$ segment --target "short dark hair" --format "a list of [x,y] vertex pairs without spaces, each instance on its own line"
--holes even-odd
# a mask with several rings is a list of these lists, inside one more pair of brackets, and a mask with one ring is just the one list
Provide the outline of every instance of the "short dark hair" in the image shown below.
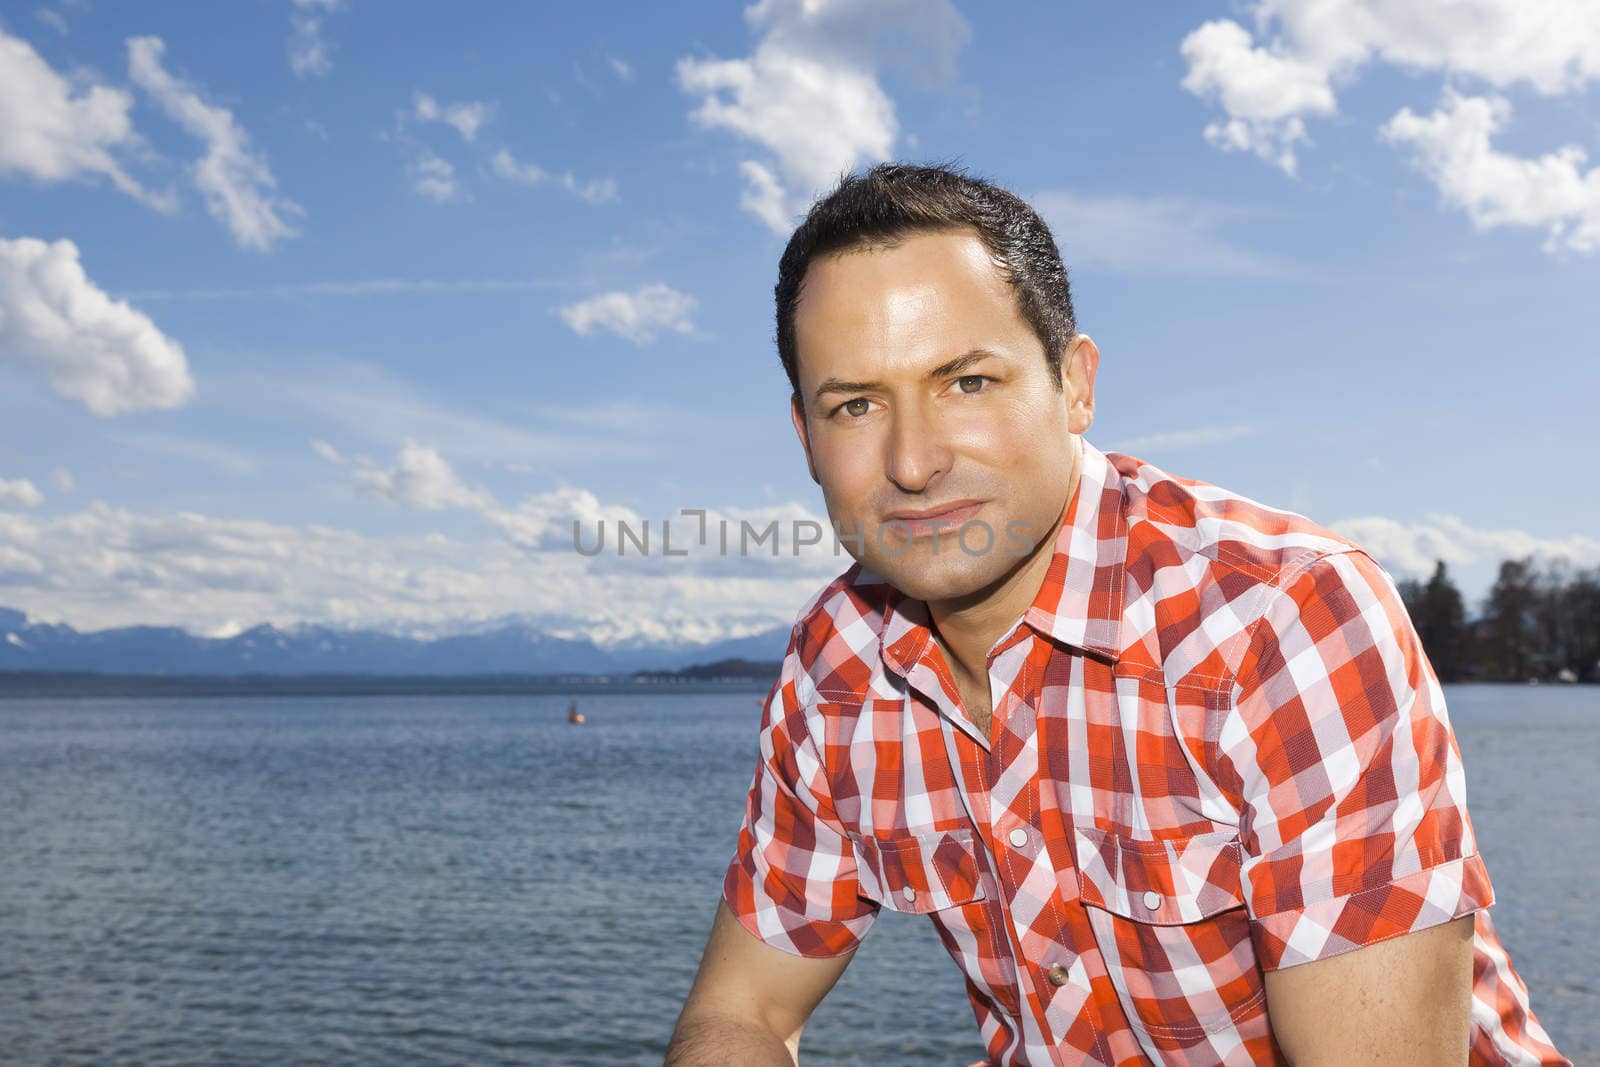
[[969,176],[951,164],[919,165],[882,163],[863,173],[846,175],[830,193],[816,201],[790,238],[782,256],[775,291],[778,351],[796,400],[800,400],[795,317],[807,269],[814,259],[862,247],[891,247],[912,234],[972,227],[1014,290],[1021,313],[1043,345],[1047,363],[1057,388],[1062,388],[1061,356],[1077,331],[1066,271],[1049,227],[1024,200],[991,182]]

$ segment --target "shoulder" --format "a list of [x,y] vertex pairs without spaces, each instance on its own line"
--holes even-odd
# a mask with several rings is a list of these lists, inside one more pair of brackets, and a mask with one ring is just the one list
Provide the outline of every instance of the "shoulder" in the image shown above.
[[878,644],[887,603],[892,590],[886,581],[857,562],[812,593],[798,611],[792,627],[783,672],[793,680],[797,697],[802,705],[834,697],[865,696],[877,657]]
[[1124,479],[1126,507],[1130,527],[1143,526],[1143,543],[1214,561],[1222,569],[1233,570],[1270,583],[1319,557],[1360,548],[1358,544],[1301,514],[1269,505],[1209,482],[1175,475],[1145,461],[1119,453],[1107,454]]
[[1194,672],[1220,681],[1232,677],[1255,623],[1296,577],[1320,560],[1348,553],[1366,554],[1361,545],[1299,513],[1272,506],[1207,481],[1175,475],[1138,458],[1115,452],[1106,455],[1123,479],[1127,540],[1128,599],[1125,604],[1124,645],[1143,652],[1170,677]]

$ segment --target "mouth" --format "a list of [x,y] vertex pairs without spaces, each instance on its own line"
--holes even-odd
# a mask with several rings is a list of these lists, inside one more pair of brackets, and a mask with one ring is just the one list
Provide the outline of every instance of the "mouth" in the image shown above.
[[931,535],[939,531],[955,529],[974,518],[983,508],[985,502],[979,501],[958,502],[947,509],[935,512],[895,512],[885,517],[884,524],[894,523],[891,528],[906,530],[912,539]]

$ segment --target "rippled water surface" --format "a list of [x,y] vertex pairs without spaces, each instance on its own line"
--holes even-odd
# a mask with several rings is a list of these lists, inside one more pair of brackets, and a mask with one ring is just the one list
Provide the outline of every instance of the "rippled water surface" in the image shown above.
[[[568,726],[565,696],[204,698],[0,700],[0,1061],[20,1063],[657,1064],[698,959],[753,767],[760,690],[703,694],[630,692],[582,697],[588,725]],[[1478,686],[1446,690],[1467,768],[1470,811],[1497,895],[1496,924],[1548,1030],[1576,1063],[1600,1062],[1600,919],[1595,908],[1600,689]],[[885,913],[807,1031],[803,1060],[818,1064],[966,1064],[982,1053],[960,978],[924,919]]]

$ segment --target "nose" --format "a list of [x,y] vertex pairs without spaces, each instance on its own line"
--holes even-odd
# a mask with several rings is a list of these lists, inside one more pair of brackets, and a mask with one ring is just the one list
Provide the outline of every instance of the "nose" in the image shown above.
[[917,404],[896,406],[892,411],[885,473],[899,488],[908,493],[920,493],[929,488],[941,474],[949,470],[952,456],[937,416]]

